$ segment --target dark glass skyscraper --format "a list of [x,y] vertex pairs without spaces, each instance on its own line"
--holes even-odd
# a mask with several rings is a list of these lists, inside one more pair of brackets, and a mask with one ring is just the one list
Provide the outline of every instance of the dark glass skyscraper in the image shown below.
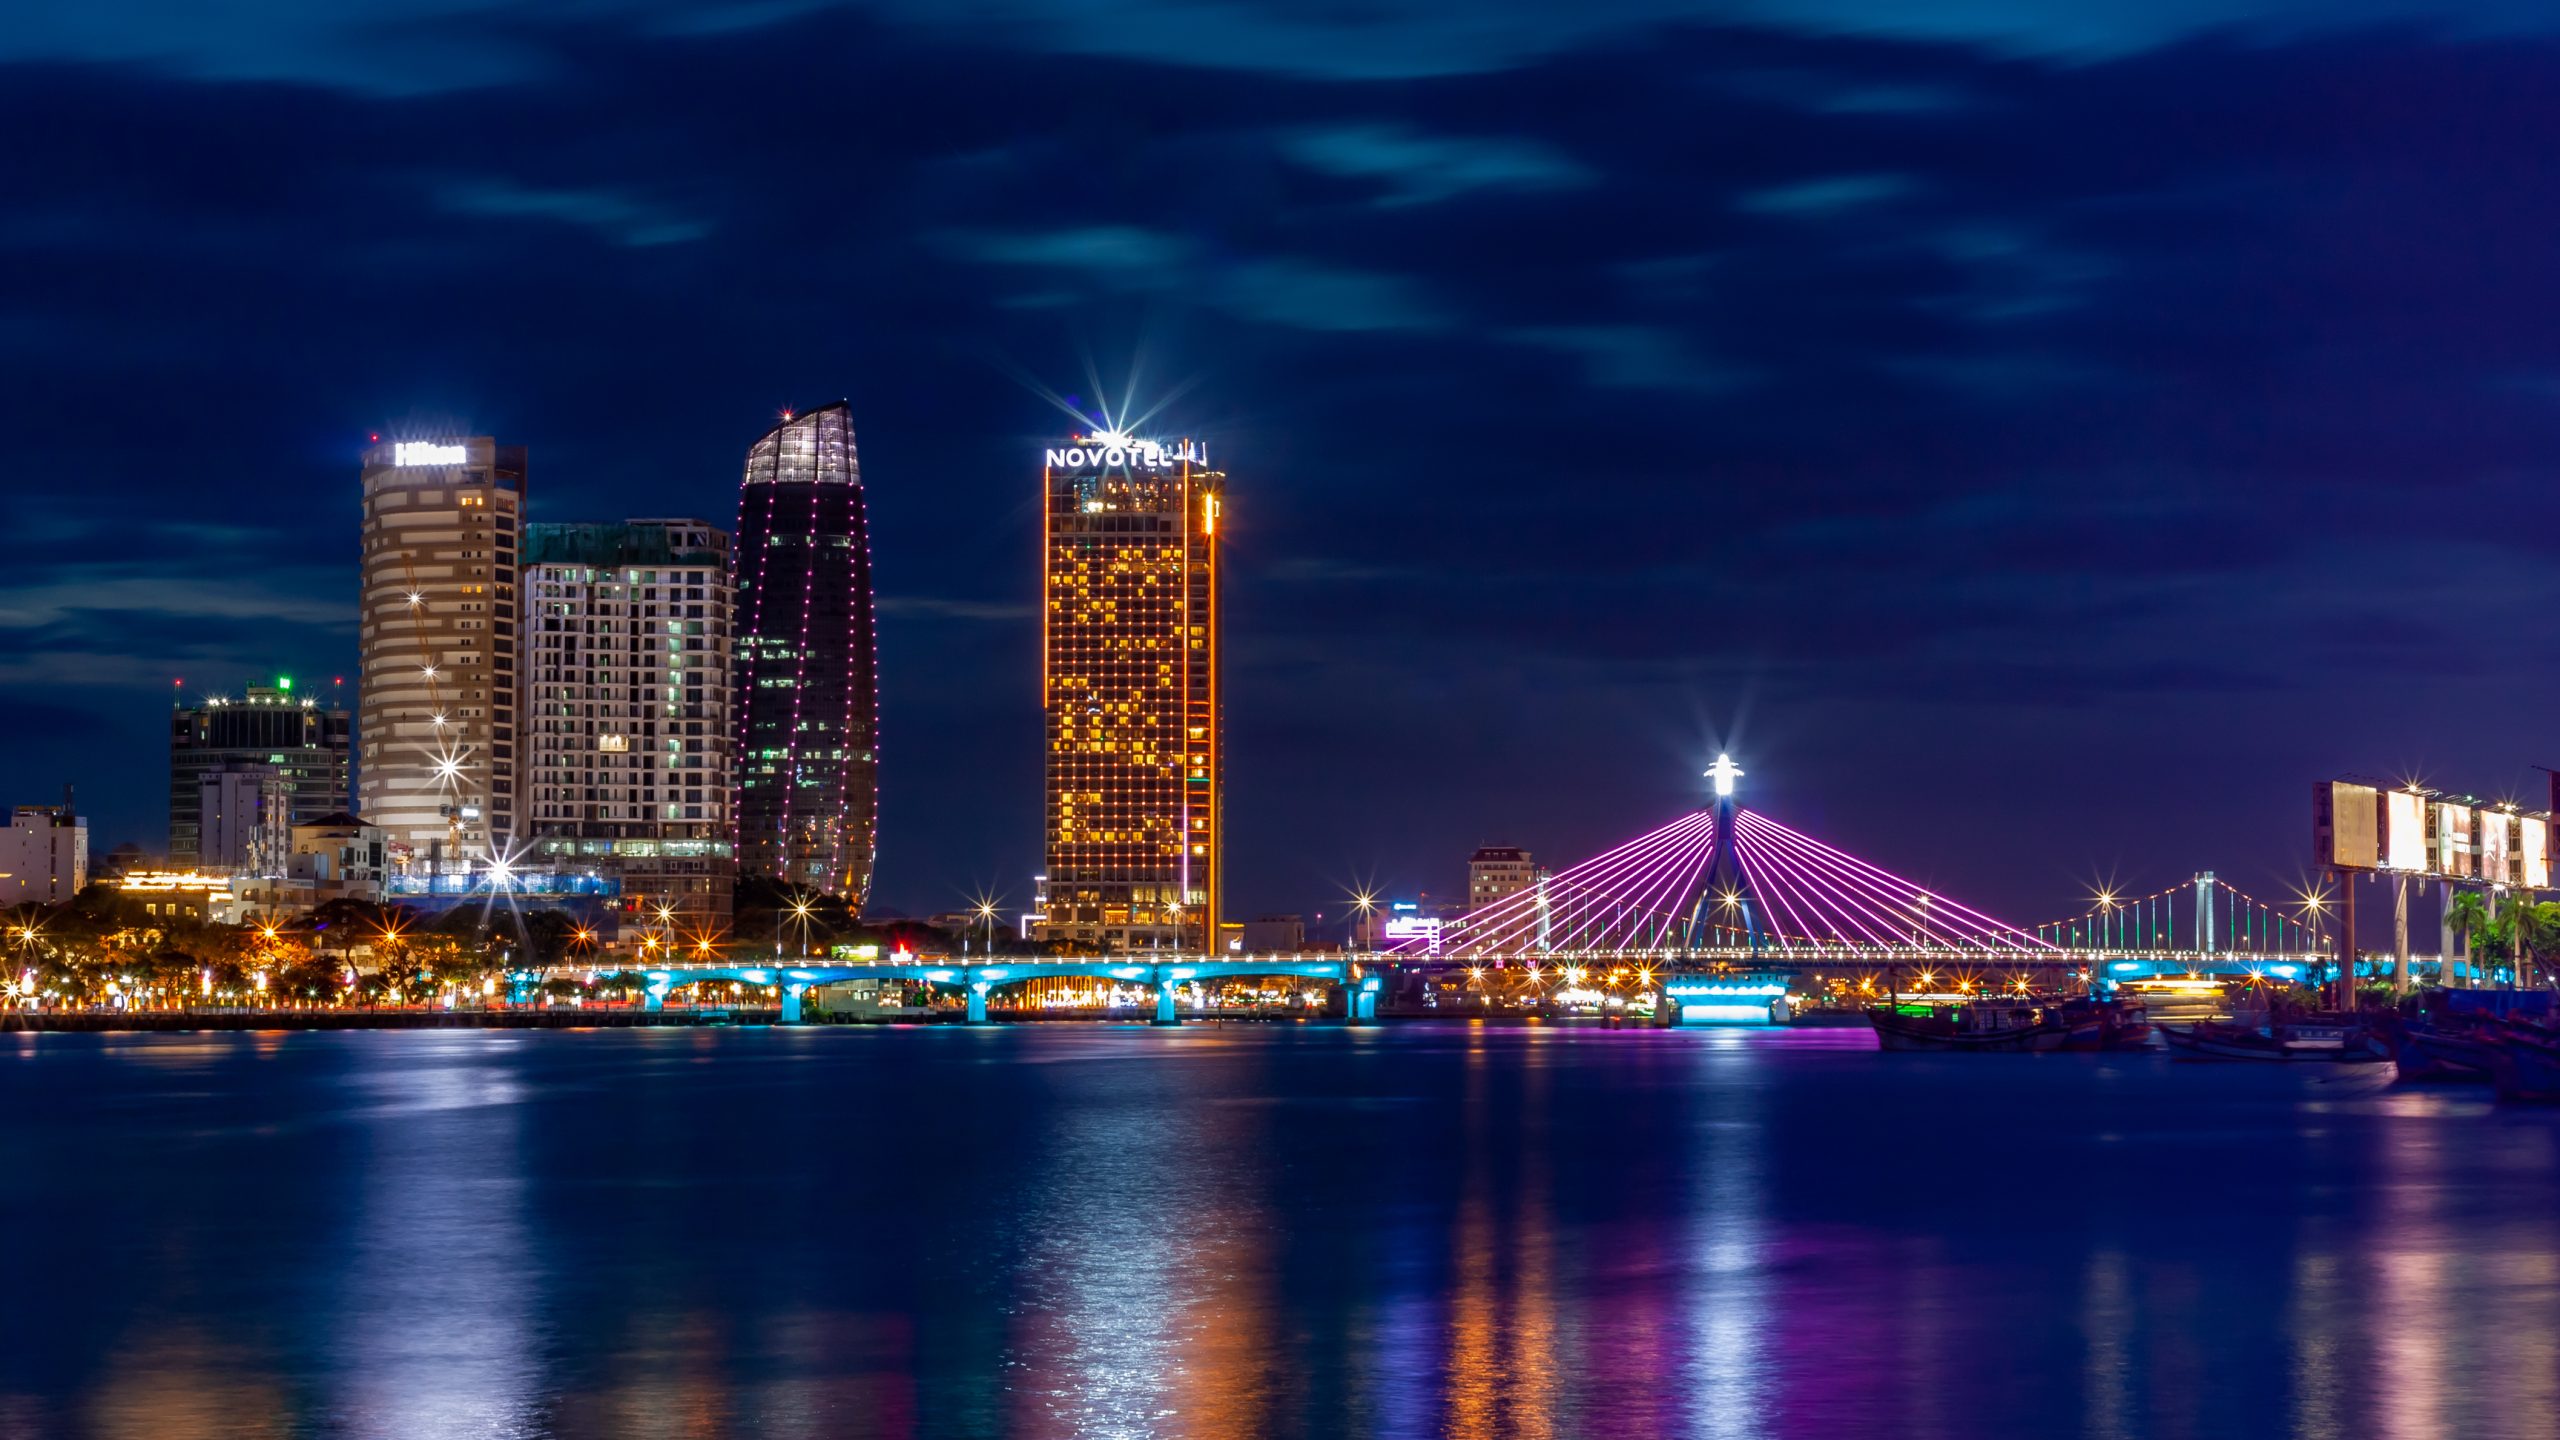
[[737,850],[741,873],[767,875],[843,896],[859,910],[870,887],[876,853],[877,697],[874,607],[863,493],[849,406],[842,401],[786,419],[754,443],[747,456],[735,545],[739,724]]

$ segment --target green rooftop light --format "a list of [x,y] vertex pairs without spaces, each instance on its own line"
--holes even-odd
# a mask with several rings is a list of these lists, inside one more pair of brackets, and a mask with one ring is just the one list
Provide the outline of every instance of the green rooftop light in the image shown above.
[[293,687],[293,682],[290,676],[278,676],[278,686],[281,690],[290,691]]

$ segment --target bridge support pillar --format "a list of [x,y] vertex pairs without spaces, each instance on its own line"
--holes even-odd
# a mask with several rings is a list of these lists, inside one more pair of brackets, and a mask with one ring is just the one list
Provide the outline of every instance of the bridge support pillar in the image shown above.
[[645,1012],[654,1013],[662,1012],[668,989],[667,985],[653,984],[644,989],[643,1007]]
[[1347,1009],[1348,1024],[1358,1026],[1376,1024],[1380,980],[1373,976],[1354,982]]
[[2451,905],[2453,890],[2450,881],[2438,881],[2439,943],[2439,984],[2447,989],[2463,985],[2460,968],[2454,956],[2454,938],[2451,925]]
[[980,1025],[989,1023],[987,1000],[988,986],[986,982],[971,982],[966,993],[966,1023]]
[[779,1022],[785,1024],[798,1024],[803,1022],[803,993],[807,986],[797,983],[785,983],[782,988]]
[[2395,917],[2394,926],[2395,941],[2392,989],[2395,998],[2406,995],[2411,986],[2411,941],[2409,917],[2409,880],[2406,873],[2393,876]]
[[1167,981],[1158,981],[1156,1003],[1152,1023],[1156,1025],[1176,1025],[1181,1024],[1177,1006],[1178,985]]

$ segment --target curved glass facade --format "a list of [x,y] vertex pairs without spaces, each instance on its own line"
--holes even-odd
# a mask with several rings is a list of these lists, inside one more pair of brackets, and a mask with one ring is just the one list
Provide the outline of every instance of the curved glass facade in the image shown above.
[[748,451],[736,534],[738,729],[737,855],[741,873],[766,875],[845,897],[857,910],[867,898],[877,852],[877,681],[872,577],[859,464],[848,406],[840,402],[784,420]]

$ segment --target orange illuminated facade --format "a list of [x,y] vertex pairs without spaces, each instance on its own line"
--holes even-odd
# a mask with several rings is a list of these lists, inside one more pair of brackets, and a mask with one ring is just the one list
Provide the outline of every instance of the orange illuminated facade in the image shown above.
[[1218,922],[1223,874],[1223,739],[1221,722],[1218,546],[1224,478],[1194,441],[1155,442],[1104,431],[1047,451],[1044,464],[1043,699],[1046,758],[1046,914],[1040,934],[1102,949],[1205,950]]

